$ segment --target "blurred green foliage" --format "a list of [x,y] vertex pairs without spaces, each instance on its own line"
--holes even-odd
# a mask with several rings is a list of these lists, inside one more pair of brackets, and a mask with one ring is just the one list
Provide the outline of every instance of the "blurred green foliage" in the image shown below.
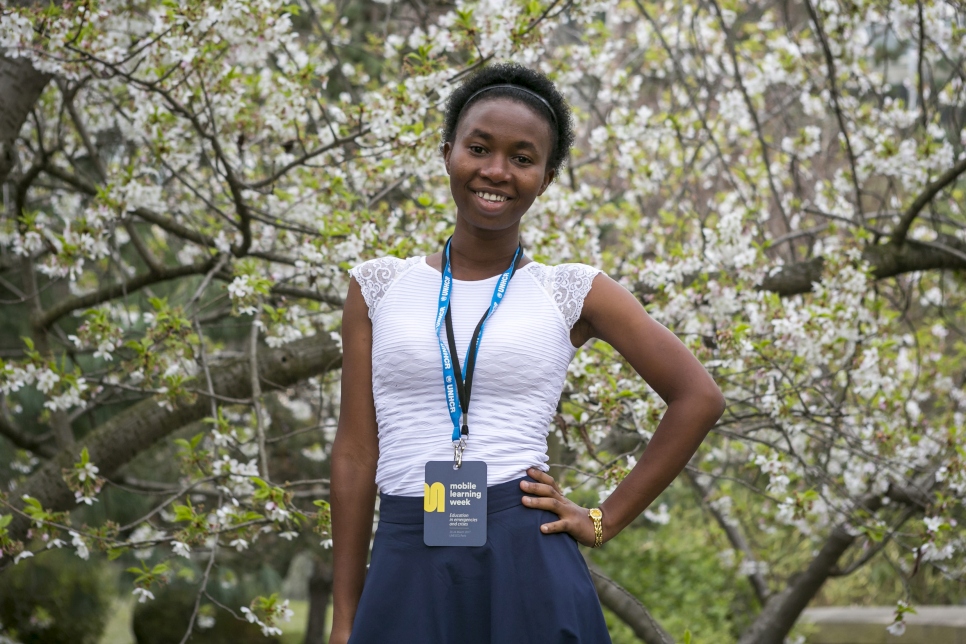
[[[137,644],[167,644],[180,641],[186,632],[198,593],[200,578],[182,574],[168,585],[156,591],[154,600],[136,605],[133,616],[133,629]],[[202,597],[199,610],[201,620],[197,620],[190,642],[201,644],[272,644],[280,641],[273,637],[264,637],[258,627],[223,610],[206,597]],[[213,571],[208,585],[209,593],[215,601],[231,608],[238,614],[240,606],[247,606],[254,596],[276,591],[282,582],[276,572],[267,566],[263,566],[253,573],[241,575],[223,566]]]
[[103,569],[93,562],[84,561],[68,550],[50,550],[23,561],[4,572],[0,586],[0,632],[24,644],[96,644],[106,623],[113,585]]

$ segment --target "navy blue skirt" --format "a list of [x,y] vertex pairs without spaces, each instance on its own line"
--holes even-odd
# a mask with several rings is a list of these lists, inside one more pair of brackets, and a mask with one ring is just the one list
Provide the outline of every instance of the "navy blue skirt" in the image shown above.
[[539,526],[557,519],[556,514],[524,507],[518,480],[488,488],[487,544],[479,547],[429,547],[423,544],[423,498],[381,495],[380,518],[373,546],[370,567],[353,625],[350,644],[467,644],[562,643],[605,644],[611,641],[588,569],[578,550],[577,542],[567,534],[541,534]]

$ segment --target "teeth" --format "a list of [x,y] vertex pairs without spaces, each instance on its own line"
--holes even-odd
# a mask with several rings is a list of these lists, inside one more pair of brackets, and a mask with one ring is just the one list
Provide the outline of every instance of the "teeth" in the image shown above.
[[481,192],[476,192],[476,194],[485,200],[493,202],[505,202],[508,198],[504,196],[489,193]]

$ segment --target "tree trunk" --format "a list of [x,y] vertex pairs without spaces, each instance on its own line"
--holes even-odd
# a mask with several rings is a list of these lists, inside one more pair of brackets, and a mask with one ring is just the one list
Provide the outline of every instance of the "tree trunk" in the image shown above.
[[309,611],[304,644],[323,644],[327,641],[326,630],[327,612],[332,590],[332,568],[328,558],[318,557],[315,561],[314,571],[309,581]]
[[[783,591],[771,597],[752,624],[740,637],[739,644],[782,644],[809,603],[836,568],[841,557],[852,546],[856,539],[844,523],[833,528],[825,543],[809,564],[805,570],[796,575]],[[858,505],[873,514],[883,506],[882,496],[872,495]]]
[[807,568],[783,591],[772,597],[750,627],[741,636],[738,644],[781,644],[794,626],[803,611],[827,579],[843,554],[853,543],[855,539],[844,526],[837,526],[832,532],[825,544]]
[[20,58],[9,58],[0,54],[0,184],[4,181],[17,163],[16,139],[27,117],[50,78],[48,74],[37,71],[28,59]]

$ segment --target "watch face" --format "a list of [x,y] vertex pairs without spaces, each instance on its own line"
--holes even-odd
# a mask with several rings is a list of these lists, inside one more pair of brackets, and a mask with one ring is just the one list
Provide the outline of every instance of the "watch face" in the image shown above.
[[594,519],[600,519],[602,516],[602,512],[598,509],[594,508],[594,509],[589,510],[589,516]]

